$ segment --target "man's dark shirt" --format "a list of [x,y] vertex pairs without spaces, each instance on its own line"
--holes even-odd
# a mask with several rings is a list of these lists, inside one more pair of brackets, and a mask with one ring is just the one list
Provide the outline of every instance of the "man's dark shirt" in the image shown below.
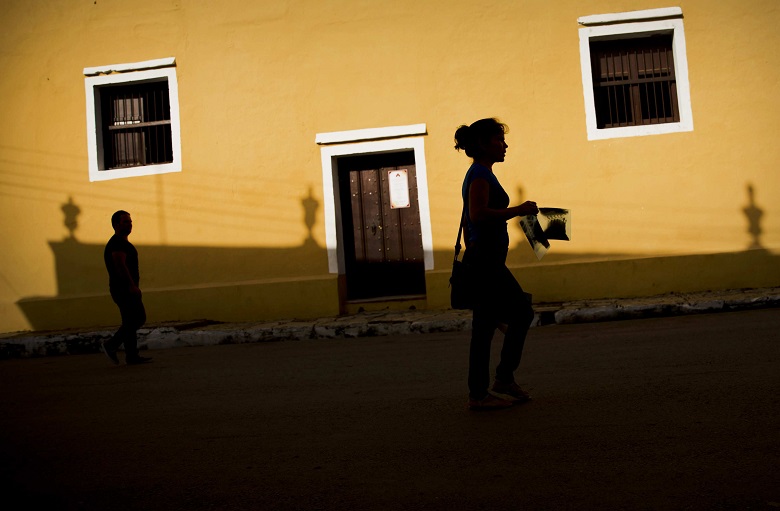
[[117,270],[112,255],[113,252],[124,252],[126,256],[126,264],[135,285],[138,286],[140,281],[138,259],[138,253],[134,246],[127,240],[114,235],[108,242],[104,251],[104,260],[109,276],[109,287],[112,294],[117,293],[128,293],[128,284],[126,281],[126,277]]

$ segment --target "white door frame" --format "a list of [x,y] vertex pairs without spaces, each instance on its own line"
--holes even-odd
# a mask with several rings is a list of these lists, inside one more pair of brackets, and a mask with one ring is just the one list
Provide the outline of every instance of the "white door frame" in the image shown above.
[[425,270],[433,270],[433,250],[424,145],[425,124],[411,125],[317,134],[315,141],[321,145],[321,154],[325,219],[326,243],[330,273],[345,274],[345,262],[341,222],[337,159],[344,156],[395,152],[406,150],[413,150],[416,168],[418,200]]

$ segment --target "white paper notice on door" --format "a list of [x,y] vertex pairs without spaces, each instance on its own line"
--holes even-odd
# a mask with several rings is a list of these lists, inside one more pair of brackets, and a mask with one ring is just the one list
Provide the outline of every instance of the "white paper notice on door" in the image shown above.
[[388,178],[390,201],[391,209],[406,208],[410,208],[410,201],[408,175],[407,169],[398,169],[396,170],[388,171]]

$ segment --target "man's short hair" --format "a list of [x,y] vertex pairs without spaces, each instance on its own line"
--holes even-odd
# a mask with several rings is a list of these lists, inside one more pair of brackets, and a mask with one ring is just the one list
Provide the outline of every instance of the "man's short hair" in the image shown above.
[[111,219],[112,227],[116,227],[119,223],[121,221],[121,217],[124,215],[129,215],[129,213],[123,210],[118,210],[112,215]]

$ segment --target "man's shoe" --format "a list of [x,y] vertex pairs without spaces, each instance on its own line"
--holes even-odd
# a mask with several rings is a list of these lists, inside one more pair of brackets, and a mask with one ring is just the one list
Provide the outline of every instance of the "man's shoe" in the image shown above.
[[106,347],[105,343],[100,342],[101,350],[115,365],[118,365],[120,362],[117,356],[116,351],[110,349]]
[[509,397],[514,404],[526,402],[532,399],[530,395],[519,387],[515,382],[507,384],[496,381],[491,389],[494,393]]
[[152,358],[150,357],[146,357],[138,356],[136,357],[130,358],[126,360],[127,365],[138,365],[146,363],[151,362]]
[[494,396],[487,393],[486,397],[480,400],[476,399],[469,399],[468,406],[469,410],[492,410],[512,407],[512,402]]

